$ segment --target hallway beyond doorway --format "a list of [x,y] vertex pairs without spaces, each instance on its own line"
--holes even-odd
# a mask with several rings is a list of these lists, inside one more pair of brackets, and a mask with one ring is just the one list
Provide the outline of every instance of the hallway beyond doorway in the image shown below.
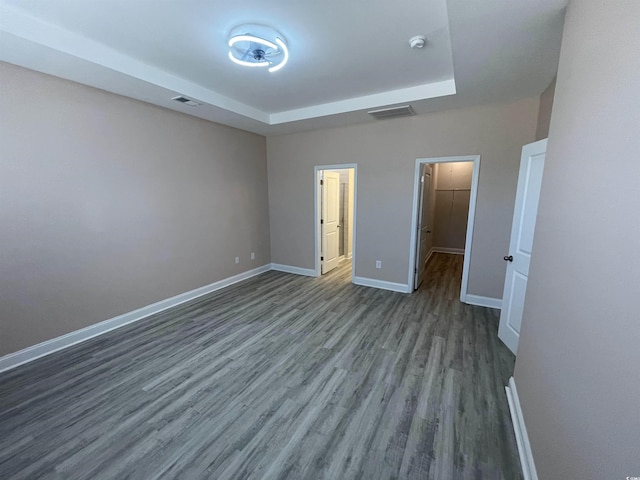
[[[315,231],[315,276],[325,275],[346,260],[352,260],[351,264],[355,266],[357,175],[357,164],[339,164],[314,167],[315,189],[314,225]],[[352,281],[355,275],[354,268],[350,268]]]

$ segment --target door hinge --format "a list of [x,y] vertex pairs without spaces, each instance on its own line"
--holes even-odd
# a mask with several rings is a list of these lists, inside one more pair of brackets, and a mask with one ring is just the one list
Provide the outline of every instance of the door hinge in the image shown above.
[[418,272],[417,268],[415,268],[414,271],[415,274],[419,273]]
[[320,180],[320,184],[322,187],[323,183],[323,179]]
[[323,255],[322,257],[321,255],[321,261],[325,260],[324,259]]
[[323,219],[321,219],[321,226],[323,223]]

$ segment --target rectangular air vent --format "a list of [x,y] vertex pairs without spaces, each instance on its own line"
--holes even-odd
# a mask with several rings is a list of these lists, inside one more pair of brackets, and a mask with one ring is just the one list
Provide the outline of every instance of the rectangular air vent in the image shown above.
[[172,100],[191,106],[196,106],[201,105],[201,104],[191,99],[181,95],[179,96],[173,97]]
[[407,116],[411,116],[416,115],[411,105],[405,105],[403,106],[393,107],[375,110],[370,111],[367,113],[375,118],[375,119],[380,120],[399,117]]

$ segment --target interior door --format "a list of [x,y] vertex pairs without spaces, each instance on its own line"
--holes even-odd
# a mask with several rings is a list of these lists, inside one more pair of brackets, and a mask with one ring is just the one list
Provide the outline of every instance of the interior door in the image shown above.
[[328,272],[335,268],[338,264],[339,252],[339,173],[328,171],[324,171],[322,183],[322,209],[321,224],[322,236],[321,269],[323,274]]
[[517,188],[509,251],[508,255],[503,258],[507,263],[502,309],[500,318],[498,336],[515,355],[517,351],[527,284],[536,219],[546,151],[547,139],[523,146]]
[[419,193],[416,251],[416,260],[414,282],[414,289],[418,289],[425,277],[427,256],[432,244],[432,224],[430,203],[431,199],[431,190],[432,166],[428,164],[422,164],[420,174],[420,186]]

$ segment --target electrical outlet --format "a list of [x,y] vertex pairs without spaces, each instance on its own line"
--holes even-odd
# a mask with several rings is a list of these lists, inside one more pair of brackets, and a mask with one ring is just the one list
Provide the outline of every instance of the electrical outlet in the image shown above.
[[251,252],[251,260],[255,260],[256,259],[256,255],[255,252]]
[[235,263],[238,264],[240,263],[240,257],[235,257]]
[[376,268],[377,269],[381,269],[382,262],[379,260],[377,260],[375,264]]

